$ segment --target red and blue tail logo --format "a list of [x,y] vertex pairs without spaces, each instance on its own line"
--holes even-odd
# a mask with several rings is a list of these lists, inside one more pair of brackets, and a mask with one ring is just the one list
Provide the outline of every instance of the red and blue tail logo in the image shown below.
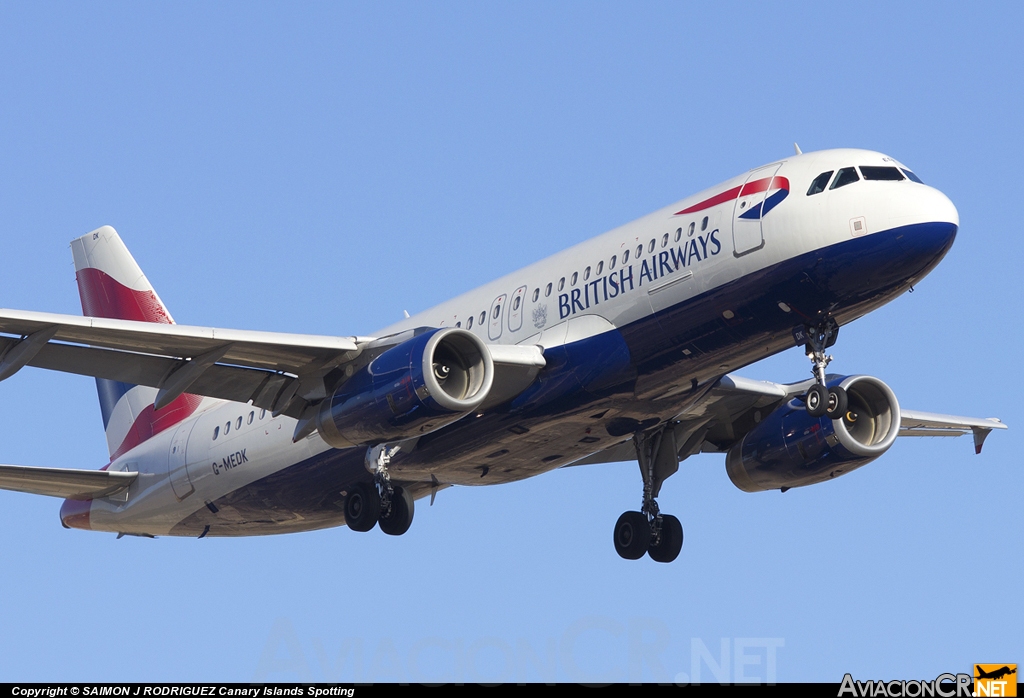
[[674,215],[695,213],[730,201],[757,194],[765,193],[764,198],[744,212],[739,214],[739,218],[757,220],[762,218],[785,199],[789,195],[790,187],[788,178],[779,176],[773,176],[751,181],[716,195],[678,212]]
[[[105,226],[71,242],[83,312],[85,316],[170,324],[174,322],[163,303],[113,228]],[[102,379],[96,379],[101,411],[111,459],[115,459],[151,437],[181,422],[197,410],[202,400],[200,396],[183,394],[158,412],[153,407],[157,389]]]

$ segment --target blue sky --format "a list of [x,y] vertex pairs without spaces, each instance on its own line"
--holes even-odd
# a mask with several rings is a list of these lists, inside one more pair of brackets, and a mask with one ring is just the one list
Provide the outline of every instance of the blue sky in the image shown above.
[[[1024,110],[1020,6],[1011,3],[701,4],[665,3],[93,3],[0,3],[0,307],[80,313],[68,240],[106,223],[117,228],[179,323],[340,335],[366,333],[725,179],[803,148],[864,147],[892,154],[951,197],[961,213],[961,233],[949,256],[915,291],[843,330],[832,369],[882,377],[907,408],[1005,419],[1012,429],[993,436],[977,459],[968,440],[900,440],[883,459],[834,482],[787,492],[744,494],[730,485],[720,455],[690,458],[665,486],[659,503],[682,520],[687,540],[676,563],[625,562],[612,551],[611,528],[620,512],[637,507],[641,483],[634,463],[571,468],[505,487],[446,489],[432,508],[420,501],[411,532],[398,539],[340,529],[270,538],[145,540],[61,529],[55,500],[1,491],[0,680],[423,680],[685,680],[767,676],[772,652],[777,681],[927,678],[982,662],[1024,662],[1020,585],[1024,550],[1019,402],[1021,319],[1020,115]],[[106,464],[106,449],[92,380],[28,369],[0,385],[0,463],[96,468]],[[809,365],[797,348],[739,372],[780,382],[804,379]]]

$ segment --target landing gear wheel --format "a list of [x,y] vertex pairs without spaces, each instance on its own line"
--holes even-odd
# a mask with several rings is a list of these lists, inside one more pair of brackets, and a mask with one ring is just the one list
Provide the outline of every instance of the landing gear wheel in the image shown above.
[[386,534],[396,536],[404,534],[409,528],[412,522],[414,511],[414,501],[410,493],[401,487],[395,486],[391,495],[388,511],[380,513],[378,521],[381,530]]
[[357,483],[350,490],[345,502],[345,518],[350,529],[362,532],[370,531],[377,522],[380,512],[380,497],[375,486],[367,483]]
[[622,558],[633,560],[640,559],[647,552],[651,538],[651,527],[646,515],[640,512],[629,511],[622,514],[616,523],[614,533],[614,543],[616,551]]
[[674,561],[680,552],[683,541],[683,530],[680,522],[676,517],[669,515],[663,515],[662,518],[660,531],[656,539],[651,539],[647,552],[650,558],[656,562],[667,563]]
[[806,394],[806,409],[809,415],[816,418],[824,416],[829,406],[829,396],[828,391],[823,385],[815,384],[810,387]]
[[846,392],[842,387],[837,386],[828,390],[828,397],[826,413],[829,418],[834,420],[841,419],[847,411],[848,405],[848,396]]

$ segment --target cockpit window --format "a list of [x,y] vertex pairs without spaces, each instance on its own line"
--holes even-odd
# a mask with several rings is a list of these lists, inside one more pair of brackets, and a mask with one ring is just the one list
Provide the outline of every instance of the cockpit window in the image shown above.
[[885,166],[861,166],[860,169],[865,180],[901,181],[905,178],[898,168]]
[[830,187],[830,190],[834,190],[854,182],[859,181],[859,177],[857,173],[856,168],[852,167],[840,169],[835,179]]
[[831,170],[822,173],[815,178],[811,184],[807,192],[808,196],[816,194],[824,191],[835,170]]
[[923,181],[913,172],[905,168],[901,170],[907,177],[909,179],[914,182],[923,184]]

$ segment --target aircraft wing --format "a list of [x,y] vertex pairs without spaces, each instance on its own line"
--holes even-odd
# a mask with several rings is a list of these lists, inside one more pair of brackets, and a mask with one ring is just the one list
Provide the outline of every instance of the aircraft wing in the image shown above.
[[[804,393],[813,381],[785,384],[750,379],[735,375],[726,375],[694,390],[692,400],[675,418],[674,435],[681,460],[699,452],[724,452],[737,442],[765,416],[784,402]],[[992,430],[1008,428],[999,419],[966,417],[900,409],[901,421],[899,436],[957,436],[973,434],[976,453],[980,453],[983,442]],[[636,460],[631,441],[625,441],[571,464],[579,465]]]
[[6,465],[0,465],[0,489],[72,499],[86,500],[101,497],[107,497],[122,491],[129,487],[139,474],[132,472],[91,471],[72,469]]
[[[156,407],[167,405],[184,392],[254,405],[274,412],[300,418],[308,404],[324,399],[338,381],[329,374],[348,362],[377,355],[412,333],[377,339],[369,337],[339,337],[239,330],[99,318],[14,310],[0,310],[0,381],[12,375],[26,365],[158,388]],[[533,346],[493,346],[496,394],[511,397],[528,384],[545,363],[540,348]]]

